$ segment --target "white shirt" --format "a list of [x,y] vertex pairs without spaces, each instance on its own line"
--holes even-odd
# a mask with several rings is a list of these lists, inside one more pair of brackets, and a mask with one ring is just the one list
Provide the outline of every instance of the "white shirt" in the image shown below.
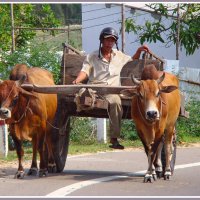
[[126,63],[132,60],[132,57],[123,53],[122,52],[115,49],[113,49],[111,54],[111,58],[108,62],[100,53],[100,59],[98,56],[99,53],[98,50],[86,56],[86,58],[83,63],[83,65],[81,71],[85,72],[88,76],[89,80],[88,83],[91,84],[100,84],[114,86],[119,86],[121,85],[120,78],[120,74],[123,67]]

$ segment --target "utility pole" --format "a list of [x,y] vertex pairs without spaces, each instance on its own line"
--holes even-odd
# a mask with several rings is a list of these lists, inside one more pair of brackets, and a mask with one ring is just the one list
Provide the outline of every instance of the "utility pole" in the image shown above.
[[176,40],[176,60],[179,60],[179,51],[180,47],[179,49],[180,45],[180,5],[178,2],[177,7],[177,25]]
[[11,22],[11,31],[12,41],[12,45],[11,52],[13,53],[15,50],[15,41],[14,26],[14,18],[13,9],[13,5],[11,2],[10,8]]
[[123,3],[122,2],[121,11],[121,17],[122,25],[121,29],[122,39],[121,37],[122,41],[122,52],[125,52],[125,10],[124,12],[125,8],[125,7]]

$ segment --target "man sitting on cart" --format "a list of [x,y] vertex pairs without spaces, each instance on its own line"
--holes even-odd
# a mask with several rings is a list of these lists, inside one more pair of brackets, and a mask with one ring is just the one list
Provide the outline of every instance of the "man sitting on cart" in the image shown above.
[[[115,29],[111,27],[107,27],[102,30],[99,37],[100,43],[99,50],[97,50],[92,53],[87,55],[86,59],[84,60],[82,68],[77,77],[73,82],[73,84],[78,84],[82,82],[87,79],[89,84],[99,84],[111,86],[121,86],[120,79],[120,73],[123,66],[128,62],[134,59],[139,59],[141,52],[144,51],[149,52],[149,48],[145,45],[138,48],[135,54],[131,57],[118,50],[118,46],[117,42],[118,38],[118,34]],[[121,103],[121,99],[119,95],[115,94],[108,94],[103,97],[109,102],[109,106],[108,110],[109,114],[110,136],[110,144],[111,142],[110,148],[119,149],[124,149],[124,147],[119,143],[118,138],[120,137],[121,127],[121,123],[123,111]],[[113,49],[113,46],[116,44],[117,49]]]

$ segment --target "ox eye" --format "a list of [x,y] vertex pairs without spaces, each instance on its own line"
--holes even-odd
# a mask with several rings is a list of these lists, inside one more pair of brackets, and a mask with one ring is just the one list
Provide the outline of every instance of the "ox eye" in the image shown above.
[[12,101],[11,106],[10,104],[11,107],[15,106],[18,100],[18,96],[15,96]]
[[159,90],[156,94],[156,97],[159,97],[160,93]]

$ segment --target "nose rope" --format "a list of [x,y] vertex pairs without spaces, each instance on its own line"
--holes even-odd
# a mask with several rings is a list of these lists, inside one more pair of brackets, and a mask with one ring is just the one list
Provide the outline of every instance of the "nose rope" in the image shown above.
[[[29,107],[30,99],[29,99],[24,112],[19,119],[14,121],[13,123],[15,124],[20,122],[21,121],[23,117],[25,117],[28,110],[32,113],[31,107],[30,109]],[[2,107],[5,105],[8,100],[8,99],[11,95],[12,91],[13,93],[14,87],[16,83],[14,81],[14,84],[13,84],[11,89],[8,95],[4,101],[1,106]]]
[[145,123],[147,121],[143,115],[142,114],[139,104],[139,96],[137,96],[137,105],[139,112],[139,113]]
[[[139,98],[141,97],[137,96],[137,105],[140,115],[145,123],[146,120],[144,116],[143,117],[139,104]],[[141,81],[141,84],[143,88],[144,89],[143,81]],[[145,106],[146,104],[146,98],[145,97],[146,97],[144,93],[145,102]],[[144,91],[145,91],[146,90],[144,90]]]

